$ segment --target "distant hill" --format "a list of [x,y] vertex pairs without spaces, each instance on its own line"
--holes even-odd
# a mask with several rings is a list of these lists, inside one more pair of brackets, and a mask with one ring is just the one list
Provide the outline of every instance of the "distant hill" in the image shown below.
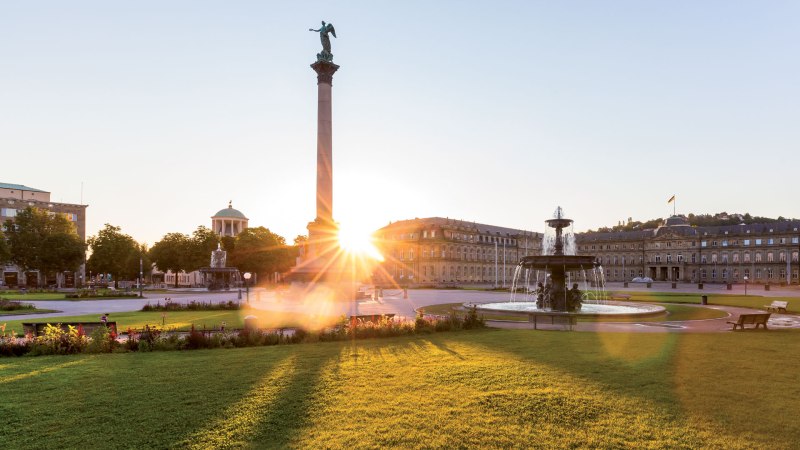
[[[701,214],[697,215],[690,213],[686,218],[691,226],[716,226],[736,224],[769,223],[793,220],[798,220],[781,217],[775,218],[771,218],[756,216],[746,213],[745,214],[721,212],[714,214]],[[630,218],[625,222],[621,221],[616,225],[612,227],[601,227],[595,232],[611,232],[640,230],[656,228],[664,223],[664,218],[653,219],[642,222],[633,220]],[[590,233],[596,230],[589,230]]]

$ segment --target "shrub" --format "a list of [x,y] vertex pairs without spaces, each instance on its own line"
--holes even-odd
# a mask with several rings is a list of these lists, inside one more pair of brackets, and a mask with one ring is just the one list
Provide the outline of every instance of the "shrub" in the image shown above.
[[11,301],[4,298],[0,298],[0,311],[5,311],[28,310],[36,310],[35,306],[31,304],[22,303],[18,301]]
[[83,327],[68,326],[67,330],[62,329],[61,324],[54,325],[48,323],[42,335],[34,338],[32,347],[31,354],[36,355],[69,354],[80,353],[88,346],[88,339],[83,331]]
[[65,298],[73,299],[86,298],[112,297],[125,298],[137,298],[140,296],[136,293],[124,293],[119,291],[106,289],[97,290],[91,289],[80,289],[74,293],[66,294]]
[[193,324],[189,333],[185,339],[185,349],[192,349],[211,348],[211,342],[205,331],[202,332],[195,329]]
[[210,311],[221,310],[239,310],[244,307],[238,302],[231,301],[216,303],[191,301],[185,304],[177,303],[173,302],[170,298],[166,298],[163,306],[160,301],[155,304],[148,303],[142,307],[142,311],[180,311],[182,310],[201,311],[212,310]]
[[4,323],[0,328],[0,356],[20,356],[29,352],[31,348],[31,339],[21,339],[16,337],[14,332],[6,333],[6,324]]
[[98,327],[91,333],[89,342],[86,350],[90,353],[111,353],[119,344],[116,339],[116,334],[111,330],[105,326]]
[[139,341],[135,332],[131,328],[127,328],[127,340],[123,343],[123,348],[128,351],[139,351]]
[[463,329],[485,328],[485,323],[484,318],[478,315],[476,306],[472,306],[468,311],[463,320]]

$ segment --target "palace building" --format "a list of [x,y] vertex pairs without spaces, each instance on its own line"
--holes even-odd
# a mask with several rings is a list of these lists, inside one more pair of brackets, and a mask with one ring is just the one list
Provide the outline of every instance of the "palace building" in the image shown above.
[[500,286],[510,285],[516,265],[521,257],[541,253],[542,234],[522,230],[438,217],[395,222],[377,231],[375,235],[378,247],[385,259],[374,277],[376,283],[386,283],[426,285],[492,284]]
[[[800,249],[800,221],[784,221],[769,223],[694,227],[682,216],[672,216],[655,229],[620,232],[596,232],[576,233],[577,254],[594,255],[602,268],[607,281],[629,281],[636,277],[649,277],[656,281],[707,283],[738,283],[746,281],[761,284],[798,284],[798,253]],[[373,277],[375,282],[405,285],[461,285],[488,284],[507,287],[511,284],[516,266],[522,256],[541,254],[542,233],[435,217],[394,222],[377,231],[375,236],[385,260]]]
[[[18,212],[22,211],[29,207],[46,210],[53,214],[62,214],[73,224],[78,235],[84,242],[86,238],[86,209],[88,205],[82,205],[52,202],[50,192],[21,185],[0,182],[0,223],[5,224],[8,219],[13,222]],[[64,287],[74,287],[80,284],[85,276],[85,264],[82,264],[76,272],[66,272],[57,274],[55,279],[45,280],[36,269],[24,273],[14,265],[0,266],[3,275],[0,284],[11,287],[25,286],[32,287],[43,285],[60,285]]]

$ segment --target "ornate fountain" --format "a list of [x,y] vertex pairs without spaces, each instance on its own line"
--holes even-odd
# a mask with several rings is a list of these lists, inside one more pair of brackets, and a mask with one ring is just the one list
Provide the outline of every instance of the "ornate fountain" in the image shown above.
[[[564,230],[570,228],[573,221],[564,217],[562,207],[557,207],[552,219],[544,221],[553,232],[545,233],[541,254],[522,257],[519,262],[513,279],[511,296],[509,302],[474,305],[480,310],[509,313],[513,314],[563,316],[577,315],[588,316],[624,316],[650,314],[656,314],[664,311],[664,307],[642,304],[630,304],[600,300],[603,296],[589,290],[590,284],[603,292],[602,269],[595,264],[595,255],[577,255],[573,232],[569,231],[566,239]],[[522,287],[529,301],[516,301],[517,290]],[[582,292],[578,287],[580,279],[586,287]],[[594,295],[595,299],[591,303],[584,298]],[[536,274],[532,284],[530,277],[531,272]],[[572,287],[567,288],[568,279],[572,282]],[[531,297],[535,295],[535,302]]]
[[210,266],[198,269],[203,278],[203,282],[209,291],[223,290],[227,290],[233,287],[241,286],[241,275],[238,269],[234,267],[227,267],[226,263],[227,259],[227,252],[221,248],[219,243],[217,248],[211,252]]
[[555,229],[555,241],[553,247],[553,254],[536,255],[523,257],[519,263],[519,267],[523,269],[542,270],[549,273],[549,277],[544,284],[537,287],[537,307],[544,309],[545,308],[555,311],[567,311],[572,312],[580,309],[582,302],[582,294],[575,283],[572,288],[568,290],[566,284],[566,273],[570,271],[593,269],[595,257],[590,255],[568,255],[564,253],[563,229],[571,225],[573,221],[564,217],[562,208],[558,207],[553,219],[545,220],[548,227]]

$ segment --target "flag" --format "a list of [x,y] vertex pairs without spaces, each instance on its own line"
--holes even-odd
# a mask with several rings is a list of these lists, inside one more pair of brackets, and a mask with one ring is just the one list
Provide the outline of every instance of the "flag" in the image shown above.
[[675,195],[674,195],[668,200],[667,204],[668,202],[668,204],[673,202],[675,199]]

